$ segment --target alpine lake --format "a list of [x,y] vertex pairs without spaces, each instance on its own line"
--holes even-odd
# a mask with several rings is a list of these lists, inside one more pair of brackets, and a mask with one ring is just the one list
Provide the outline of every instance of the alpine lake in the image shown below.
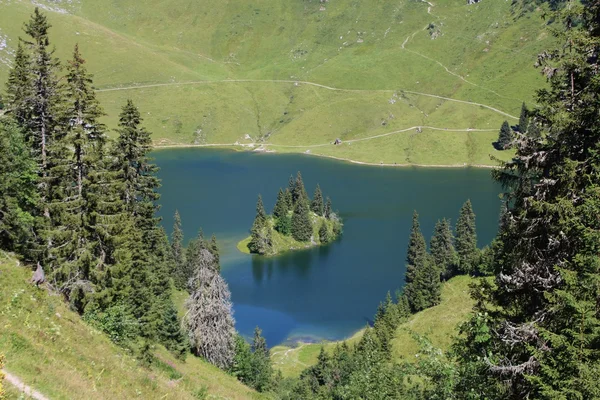
[[[428,242],[437,219],[450,218],[453,225],[464,200],[471,199],[476,216],[479,246],[483,247],[491,242],[497,231],[501,188],[491,178],[489,169],[465,168],[426,168],[366,166],[310,156],[189,148],[156,150],[151,156],[160,168],[159,176],[162,180],[160,216],[167,232],[171,233],[176,208],[181,215],[186,241],[194,237],[201,227],[206,238],[215,233],[220,248],[222,273],[231,290],[237,331],[250,338],[256,325],[261,328],[269,346],[300,341],[307,342],[344,339],[371,322],[380,301],[403,286],[405,258],[413,211],[418,210],[422,230]],[[308,193],[312,197],[316,184],[320,184],[324,195],[331,198],[334,210],[338,211],[344,222],[344,232],[340,239],[330,245],[293,251],[273,257],[242,254],[236,247],[238,242],[248,236],[254,218],[257,195],[262,195],[267,213],[271,213],[279,188],[287,187],[289,176],[300,170]]]

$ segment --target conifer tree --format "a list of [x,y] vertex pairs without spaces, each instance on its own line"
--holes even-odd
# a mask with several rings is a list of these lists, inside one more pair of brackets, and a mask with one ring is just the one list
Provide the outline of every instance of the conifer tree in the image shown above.
[[417,214],[416,209],[413,213],[411,232],[407,251],[406,262],[406,269],[405,280],[407,284],[411,283],[415,278],[416,270],[418,266],[424,264],[424,259],[427,255],[426,243],[422,233],[421,234],[418,212]]
[[331,219],[331,217],[333,213],[331,199],[328,197],[327,197],[324,209],[323,216],[328,219]]
[[184,256],[185,263],[181,265],[181,268],[175,271],[174,278],[175,287],[180,290],[189,290],[188,282],[192,278],[195,271],[195,264],[197,259],[199,258],[200,252],[204,246],[204,238],[201,228],[197,236],[189,241],[185,251],[185,258]]
[[33,84],[32,63],[31,56],[23,45],[21,39],[19,41],[12,68],[10,69],[6,89],[6,111],[12,117],[19,127],[24,129],[31,118],[31,111],[29,107],[33,93]]
[[522,104],[520,115],[518,129],[519,127],[519,132],[523,134],[527,133],[528,129],[529,119],[529,111],[526,106],[524,102]]
[[312,236],[312,224],[309,213],[308,203],[303,197],[299,197],[294,209],[291,222],[291,229],[292,237],[296,240],[302,242],[306,242],[310,240]]
[[458,257],[458,268],[461,273],[468,274],[475,271],[479,251],[477,247],[477,237],[476,232],[475,217],[470,200],[467,200],[461,208],[456,226],[456,233],[455,244]]
[[292,191],[292,200],[295,208],[299,201],[301,201],[308,203],[308,196],[306,192],[301,173],[298,171],[294,185]]
[[512,144],[514,137],[513,133],[507,121],[504,121],[500,129],[498,139],[495,145],[498,150],[504,150],[510,148]]
[[430,251],[434,261],[444,279],[447,279],[451,277],[455,274],[456,254],[454,247],[454,239],[449,220],[443,219],[440,221],[438,220],[435,226],[433,235],[430,241]]
[[319,185],[317,183],[317,186],[311,204],[311,211],[318,215],[319,216],[323,216],[324,210],[324,206],[322,193]]
[[272,385],[272,379],[273,371],[270,357],[270,353],[267,347],[266,341],[262,335],[260,328],[256,327],[254,332],[254,336],[252,344],[252,355],[251,362],[253,374],[250,385],[260,392],[268,391]]
[[[185,268],[185,254],[183,244],[184,236],[181,223],[181,218],[177,209],[174,215],[174,221],[173,228],[171,236],[171,250],[174,264],[172,273],[174,277],[180,271]],[[185,287],[180,285],[176,285],[182,289]]]
[[266,254],[271,250],[272,242],[270,235],[270,227],[269,227],[261,196],[259,194],[256,207],[256,214],[251,231],[251,239],[248,245],[249,250],[253,253],[262,254]]
[[289,209],[285,198],[285,193],[280,187],[278,194],[276,202],[273,211],[273,216],[276,218],[280,218],[287,215]]
[[435,264],[432,258],[428,253],[424,255],[426,256],[417,258],[413,272],[414,272],[412,281],[406,284],[404,291],[406,295],[412,311],[414,313],[439,304],[441,297],[441,286],[439,270]]
[[183,332],[180,327],[180,322],[178,317],[176,308],[171,304],[167,308],[164,317],[164,321],[162,325],[162,328],[159,333],[160,337],[160,341],[164,344],[166,348],[178,357],[183,357],[187,350],[186,339]]
[[327,226],[327,224],[323,221],[319,229],[319,239],[322,244],[326,244],[327,243],[331,240]]
[[226,369],[230,368],[234,360],[235,342],[235,333],[230,291],[224,279],[219,275],[214,266],[214,258],[208,250],[204,249],[200,251],[200,255],[191,285],[192,293],[186,304],[187,311],[184,321],[193,352],[219,368]]
[[33,239],[32,235],[37,202],[37,191],[36,187],[37,177],[36,164],[30,156],[29,150],[17,125],[5,118],[0,118],[0,248],[10,251],[16,251],[24,255],[28,255]]
[[287,187],[284,193],[284,197],[287,210],[293,210],[294,206],[293,202],[292,193],[290,189],[288,188]]
[[527,137],[531,140],[540,140],[541,138],[541,131],[539,126],[535,119],[530,122],[528,126]]
[[288,237],[291,233],[291,217],[287,214],[277,219],[275,225],[275,229],[280,233]]
[[235,355],[230,372],[240,381],[246,385],[250,386],[251,385],[254,374],[252,362],[252,353],[249,345],[241,335],[237,334],[235,338]]
[[207,243],[207,247],[208,249],[214,257],[215,259],[215,264],[217,267],[217,272],[221,273],[220,272],[220,255],[217,240],[215,235],[213,234],[209,243]]
[[538,57],[538,64],[550,82],[550,89],[538,91],[537,101],[539,108],[536,117],[546,132],[547,141],[525,140],[519,144],[515,158],[494,174],[506,189],[506,217],[498,236],[499,244],[494,261],[495,285],[482,286],[475,291],[477,303],[473,318],[462,329],[466,337],[457,347],[465,349],[460,356],[461,368],[460,393],[476,393],[481,398],[591,399],[600,397],[600,353],[598,343],[600,320],[598,311],[600,264],[598,259],[600,194],[598,152],[600,137],[597,118],[600,112],[598,71],[600,66],[596,51],[600,48],[600,2],[571,3],[554,16],[563,29],[556,29],[559,42],[556,50],[544,52]]

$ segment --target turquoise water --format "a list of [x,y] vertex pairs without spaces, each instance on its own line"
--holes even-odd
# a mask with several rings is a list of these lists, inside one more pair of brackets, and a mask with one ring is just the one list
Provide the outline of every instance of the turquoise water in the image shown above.
[[[186,239],[192,238],[201,227],[207,236],[216,234],[221,250],[222,272],[231,289],[237,329],[248,337],[257,325],[261,327],[270,346],[296,340],[344,339],[371,321],[379,302],[384,299],[386,292],[402,288],[405,269],[405,255],[413,209],[419,211],[422,231],[428,240],[437,219],[448,217],[455,221],[462,203],[470,197],[477,217],[479,246],[487,245],[496,233],[500,204],[498,196],[501,188],[491,180],[489,169],[456,169],[392,168],[357,165],[301,155],[283,155],[233,152],[218,150],[179,149],[157,151],[153,155],[161,169],[159,174],[163,182],[160,214],[169,234],[172,226],[172,215],[177,208],[182,217]],[[302,173],[307,190],[311,195],[318,182],[344,220],[344,233],[341,239],[328,246],[293,252],[270,258],[240,254],[236,248],[237,242],[247,236],[254,217],[257,194],[262,194],[267,212],[271,212],[279,187],[285,187],[291,174],[295,174],[299,169]]]

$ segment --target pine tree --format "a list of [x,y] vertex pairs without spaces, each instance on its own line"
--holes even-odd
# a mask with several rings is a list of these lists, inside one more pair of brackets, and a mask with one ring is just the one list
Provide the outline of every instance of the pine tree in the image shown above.
[[308,196],[306,192],[301,173],[298,171],[294,185],[292,191],[292,199],[294,207],[301,201],[308,203]]
[[557,50],[542,53],[537,60],[549,80],[551,89],[538,91],[536,118],[546,132],[547,141],[525,140],[518,145],[516,157],[493,175],[505,186],[506,217],[498,236],[499,246],[494,259],[495,285],[482,286],[475,291],[477,303],[474,316],[462,329],[466,336],[459,346],[465,350],[461,354],[461,393],[477,393],[482,398],[591,399],[600,397],[600,361],[598,300],[600,296],[600,264],[598,259],[600,194],[598,151],[600,140],[597,118],[600,111],[598,70],[599,62],[595,55],[600,45],[600,2],[571,3],[554,16],[564,29],[556,31],[560,42]]
[[[174,221],[173,228],[171,236],[171,250],[174,264],[172,273],[174,277],[178,275],[185,267],[186,262],[185,259],[185,254],[183,244],[184,236],[181,223],[181,218],[177,209],[174,215]],[[179,289],[184,289],[185,287],[184,283],[180,281],[178,285],[177,279],[175,279],[176,285]]]
[[440,221],[438,220],[435,226],[433,235],[430,241],[430,251],[434,261],[444,279],[448,279],[455,274],[456,254],[454,247],[454,239],[449,220],[443,219]]
[[256,207],[256,214],[251,231],[251,239],[248,245],[249,250],[253,253],[262,254],[266,254],[271,250],[272,242],[270,238],[270,227],[269,227],[261,196],[259,194]]
[[317,183],[317,186],[311,204],[311,211],[318,215],[319,216],[323,216],[324,210],[324,206],[322,193],[319,185]]
[[276,202],[273,211],[273,216],[276,218],[280,218],[284,216],[287,216],[287,214],[289,210],[285,197],[285,193],[280,187],[278,194]]
[[529,111],[526,106],[524,102],[522,104],[518,128],[519,128],[519,132],[523,134],[527,133],[528,129],[529,121]]
[[291,222],[291,229],[292,237],[296,240],[302,242],[306,242],[311,240],[312,234],[312,223],[310,218],[308,206],[307,202],[303,197],[299,197],[294,209]]
[[498,139],[496,143],[495,142],[495,147],[499,150],[504,150],[510,148],[512,144],[514,137],[513,133],[507,121],[504,121],[500,129]]
[[191,283],[192,294],[186,303],[187,312],[184,319],[189,339],[193,352],[219,368],[226,369],[230,368],[234,360],[235,340],[236,335],[232,313],[231,295],[226,282],[218,273],[214,267],[214,258],[208,250],[202,249],[200,255],[196,270]]
[[178,317],[176,308],[172,305],[167,308],[165,313],[161,331],[159,333],[161,342],[165,345],[166,348],[178,357],[183,357],[187,350],[186,339],[180,327],[180,322]]
[[424,263],[423,259],[427,256],[426,243],[422,233],[421,233],[418,214],[415,210],[413,213],[411,232],[407,251],[405,280],[407,284],[411,283],[415,278],[416,270],[418,266]]
[[287,210],[293,210],[294,206],[293,202],[292,193],[289,188],[286,188],[285,192],[284,193],[284,197]]
[[331,199],[328,197],[327,197],[324,209],[323,216],[328,219],[331,219],[331,217],[333,213]]
[[475,217],[470,200],[467,200],[461,208],[456,226],[456,231],[455,244],[458,257],[458,268],[461,273],[468,274],[475,271],[479,251],[477,247],[477,237],[476,232]]
[[251,385],[254,374],[252,362],[252,353],[250,349],[250,346],[242,336],[238,334],[235,338],[235,354],[230,371],[239,381],[249,386]]

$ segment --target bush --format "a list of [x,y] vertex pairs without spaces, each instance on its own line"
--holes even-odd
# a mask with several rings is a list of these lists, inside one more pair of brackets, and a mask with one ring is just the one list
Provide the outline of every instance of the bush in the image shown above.
[[127,307],[121,304],[117,304],[108,308],[103,311],[96,307],[88,307],[83,315],[83,319],[88,323],[108,335],[113,342],[118,344],[122,344],[136,338],[139,332],[139,322],[130,315],[127,311]]

